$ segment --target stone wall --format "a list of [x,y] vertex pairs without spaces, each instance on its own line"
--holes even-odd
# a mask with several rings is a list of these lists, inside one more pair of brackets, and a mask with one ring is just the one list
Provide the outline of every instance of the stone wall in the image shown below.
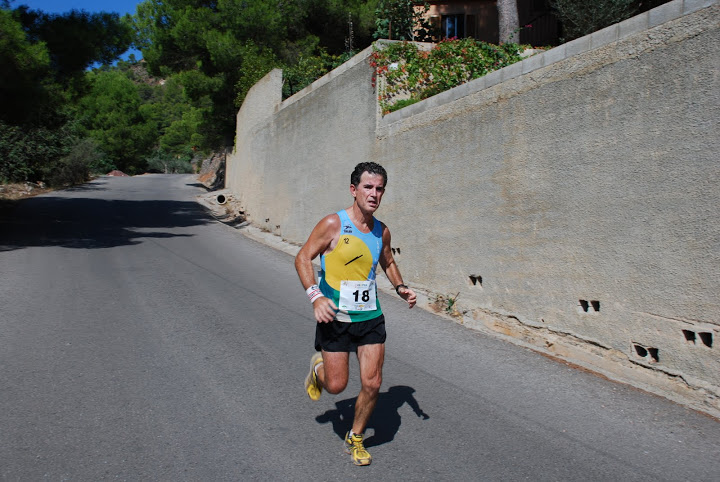
[[213,191],[221,188],[225,186],[225,169],[227,152],[223,151],[224,152],[214,152],[208,157],[199,160],[198,179],[207,189]]
[[441,304],[454,298],[457,321],[479,330],[491,332],[712,414],[720,416],[720,299],[720,226],[716,212],[720,204],[718,120],[720,116],[720,8],[717,1],[676,0],[630,20],[569,43],[389,115],[380,118],[367,62],[368,50],[289,100],[280,102],[281,74],[275,71],[253,88],[239,113],[237,150],[228,160],[228,187],[236,193],[255,223],[295,243],[302,243],[321,216],[349,205],[349,173],[357,162],[371,159],[384,165],[389,173],[388,189],[378,216],[392,228],[395,254],[407,281]]

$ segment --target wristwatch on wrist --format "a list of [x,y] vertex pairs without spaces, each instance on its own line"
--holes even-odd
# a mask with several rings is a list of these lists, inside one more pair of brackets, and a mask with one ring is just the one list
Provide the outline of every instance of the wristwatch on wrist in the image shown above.
[[395,289],[397,294],[399,295],[399,289],[402,288],[409,289],[407,285],[403,284],[400,284],[395,287]]

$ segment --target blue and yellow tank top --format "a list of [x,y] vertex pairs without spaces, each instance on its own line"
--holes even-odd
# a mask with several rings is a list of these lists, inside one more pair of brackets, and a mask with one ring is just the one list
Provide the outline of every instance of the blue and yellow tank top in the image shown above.
[[338,321],[349,322],[366,321],[380,316],[382,312],[377,296],[376,281],[376,270],[382,248],[382,223],[373,217],[373,230],[369,233],[363,233],[353,223],[344,209],[337,213],[341,222],[340,235],[337,245],[330,253],[321,256],[320,288],[323,294],[334,302],[339,309],[336,317]]

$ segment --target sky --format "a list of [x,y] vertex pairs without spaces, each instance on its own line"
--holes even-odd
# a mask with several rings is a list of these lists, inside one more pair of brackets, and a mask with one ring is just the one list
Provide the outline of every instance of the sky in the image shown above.
[[126,13],[134,14],[138,3],[141,3],[141,0],[53,0],[11,0],[11,8],[16,8],[21,5],[28,5],[31,9],[40,10],[49,13],[65,13],[73,9],[94,12],[104,11],[109,12],[116,12],[122,15]]
[[[88,12],[118,12],[121,16],[127,13],[134,14],[137,6],[143,0],[41,0],[11,0],[10,7],[16,8],[22,5],[27,5],[33,10],[40,10],[47,13],[55,13],[62,14],[74,9],[79,10],[84,10]],[[132,52],[138,60],[143,57],[138,50],[130,50],[121,57],[126,60]]]

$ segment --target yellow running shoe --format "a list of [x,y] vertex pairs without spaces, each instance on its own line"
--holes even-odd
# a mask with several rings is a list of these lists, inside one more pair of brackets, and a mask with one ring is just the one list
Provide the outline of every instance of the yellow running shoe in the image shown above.
[[345,448],[345,452],[351,455],[354,464],[360,466],[370,465],[372,458],[368,451],[365,448],[363,444],[363,435],[353,434],[351,437],[349,431],[346,435],[344,442]]
[[306,377],[304,385],[307,393],[310,398],[315,401],[319,400],[322,391],[322,387],[317,378],[315,371],[315,367],[323,362],[322,355],[319,351],[312,356],[311,361],[310,371],[307,377]]

